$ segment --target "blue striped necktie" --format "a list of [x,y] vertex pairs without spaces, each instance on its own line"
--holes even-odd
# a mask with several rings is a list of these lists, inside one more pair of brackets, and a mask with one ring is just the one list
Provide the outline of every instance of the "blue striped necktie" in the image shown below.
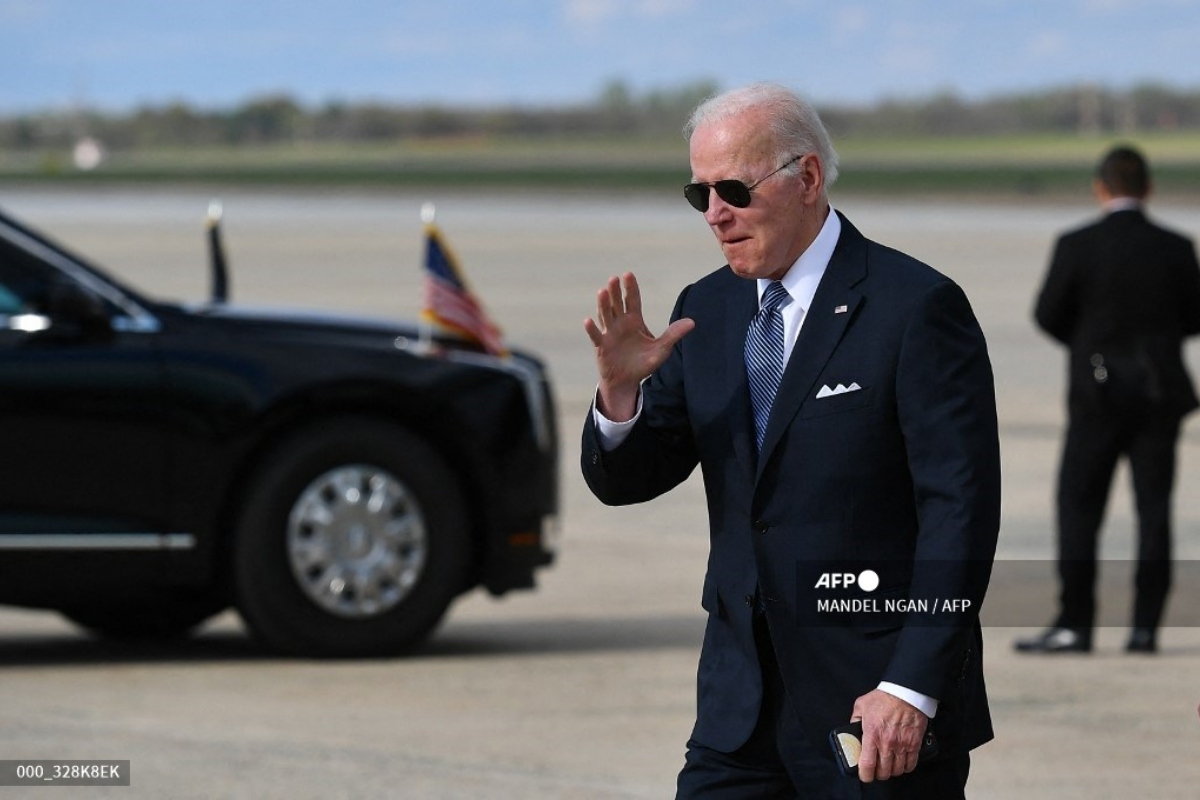
[[745,347],[745,360],[754,417],[757,449],[761,450],[771,409],[784,370],[784,327],[780,309],[792,300],[780,281],[772,281],[763,293],[760,310],[753,318],[748,329]]

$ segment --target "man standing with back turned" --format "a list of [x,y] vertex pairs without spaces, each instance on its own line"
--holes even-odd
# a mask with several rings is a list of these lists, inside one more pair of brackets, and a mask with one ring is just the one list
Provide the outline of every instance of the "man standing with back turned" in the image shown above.
[[1124,455],[1130,462],[1138,521],[1138,555],[1132,632],[1125,649],[1138,653],[1154,653],[1171,578],[1170,517],[1178,435],[1182,417],[1197,407],[1197,399],[1182,359],[1182,339],[1200,332],[1200,270],[1191,240],[1150,223],[1141,207],[1151,188],[1147,165],[1139,151],[1123,146],[1112,149],[1100,162],[1092,187],[1106,214],[1101,220],[1059,238],[1034,313],[1039,327],[1069,348],[1068,423],[1060,469],[1057,502],[1060,609],[1054,625],[1038,636],[1016,642],[1017,651],[1052,653],[1090,652],[1096,611],[1095,590],[1098,535],[1116,463]]
[[[710,526],[710,556],[701,599],[708,618],[698,673],[698,714],[678,783],[678,798],[963,798],[971,749],[993,737],[982,673],[978,611],[990,574],[999,526],[1000,471],[993,377],[982,332],[960,287],[922,263],[866,239],[829,204],[827,190],[837,175],[837,156],[813,107],[781,86],[758,84],[710,99],[695,111],[687,126],[693,182],[683,192],[714,233],[729,264],[682,290],[666,332],[655,338],[643,321],[638,285],[632,273],[610,279],[598,295],[597,316],[583,324],[596,349],[600,385],[584,429],[582,465],[590,489],[606,504],[648,501],[681,483],[699,464],[704,478]],[[822,616],[826,580],[813,565],[864,564],[880,579],[877,592],[851,594],[861,612]],[[857,779],[840,774],[829,741],[830,731],[859,719],[864,733]],[[938,754],[917,759],[928,728],[937,736]],[[930,598],[957,598],[959,611],[936,614]],[[915,600],[902,613],[874,614],[897,599]]]

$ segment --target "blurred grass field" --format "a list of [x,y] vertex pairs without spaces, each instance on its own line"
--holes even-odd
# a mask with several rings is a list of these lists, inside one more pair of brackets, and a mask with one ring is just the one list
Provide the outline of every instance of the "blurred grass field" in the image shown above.
[[[227,185],[539,188],[672,190],[689,179],[686,145],[681,138],[615,139],[575,137],[568,139],[506,139],[472,138],[405,141],[385,144],[357,145],[300,143],[236,148],[153,149],[110,152],[95,170],[76,169],[70,151],[0,152],[0,181],[51,183],[197,183]],[[836,140],[842,164],[839,192],[970,194],[1032,196],[1086,194],[1093,164],[1106,148],[1117,142],[1131,142],[1144,150],[1151,162],[1159,195],[1200,195],[1200,132],[1116,136],[1046,135],[979,137],[844,137]]]

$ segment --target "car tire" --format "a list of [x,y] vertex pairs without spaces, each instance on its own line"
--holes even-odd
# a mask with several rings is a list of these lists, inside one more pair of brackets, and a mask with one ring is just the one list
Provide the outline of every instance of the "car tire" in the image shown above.
[[228,607],[228,603],[220,599],[203,595],[191,596],[172,596],[149,597],[117,601],[103,601],[62,609],[63,616],[94,634],[107,638],[126,641],[156,641],[185,637],[205,621]]
[[425,441],[401,427],[371,419],[347,418],[302,431],[274,449],[258,473],[239,519],[233,547],[233,577],[238,609],[252,632],[272,648],[288,654],[319,657],[355,657],[399,654],[424,640],[436,626],[455,597],[466,588],[471,560],[469,521],[458,479],[441,456]]

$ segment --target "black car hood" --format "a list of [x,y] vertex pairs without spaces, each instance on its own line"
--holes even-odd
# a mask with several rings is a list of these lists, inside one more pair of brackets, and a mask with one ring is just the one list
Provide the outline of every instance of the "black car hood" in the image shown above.
[[542,361],[530,353],[518,350],[510,352],[511,359],[496,359],[488,355],[476,344],[409,320],[393,320],[299,308],[264,307],[219,303],[207,303],[187,306],[169,307],[168,315],[177,314],[202,325],[216,324],[231,332],[251,333],[261,339],[337,346],[398,349],[420,357],[434,351],[451,351],[481,359],[492,367],[499,367],[498,361],[520,361],[543,369]]
[[420,333],[420,326],[410,321],[400,321],[308,309],[296,309],[219,304],[204,304],[185,307],[181,309],[190,316],[216,320],[227,320],[231,323],[276,328],[282,330],[341,332],[348,334],[360,334],[366,336],[395,335],[416,336]]

